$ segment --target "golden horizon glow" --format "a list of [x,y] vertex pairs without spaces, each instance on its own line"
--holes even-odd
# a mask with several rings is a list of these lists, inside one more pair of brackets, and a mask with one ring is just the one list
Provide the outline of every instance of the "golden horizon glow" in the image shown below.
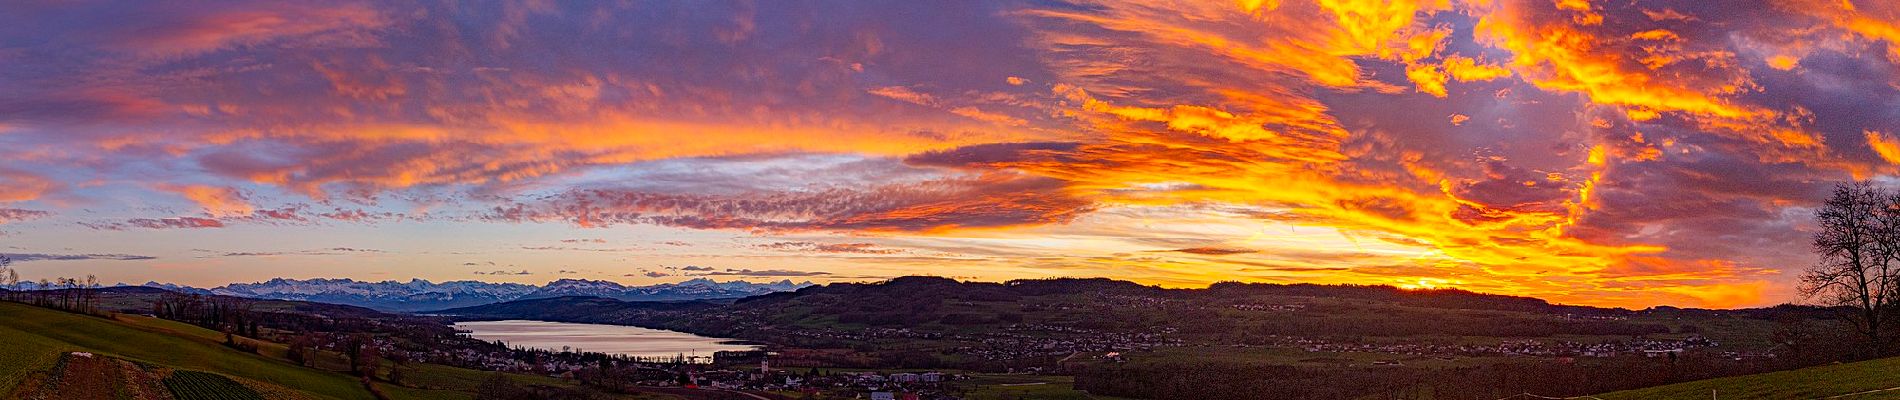
[[1780,0],[1749,10],[1719,10],[1717,5],[1563,0],[1084,1],[1066,6],[1005,0],[952,4],[389,4],[373,2],[291,5],[234,0],[220,8],[181,9],[161,4],[54,4],[0,16],[0,62],[0,143],[17,155],[0,163],[0,235],[30,277],[97,271],[111,281],[169,280],[205,286],[284,275],[539,281],[573,277],[644,283],[702,277],[852,281],[922,273],[984,280],[1097,275],[1176,288],[1222,281],[1381,284],[1410,289],[1454,288],[1588,305],[1734,307],[1797,301],[1793,271],[1807,265],[1806,214],[1832,182],[1865,177],[1889,183],[1900,169],[1900,117],[1889,116],[1900,58],[1900,6],[1879,2]]

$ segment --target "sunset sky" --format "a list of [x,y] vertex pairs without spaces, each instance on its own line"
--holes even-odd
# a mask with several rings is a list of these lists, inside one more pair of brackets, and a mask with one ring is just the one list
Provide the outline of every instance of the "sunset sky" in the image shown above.
[[865,281],[918,273],[981,280],[1100,276],[1180,288],[1222,281],[1349,283],[1458,288],[1592,305],[1734,307],[1796,302],[1795,279],[1811,261],[1807,233],[1814,206],[1836,182],[1859,178],[1890,182],[1900,167],[1900,3],[1880,1],[1435,1],[1192,1],[334,2],[120,2],[3,1],[0,25],[0,246],[26,278],[95,274],[108,283],[157,281],[206,286],[279,277],[543,282],[568,277],[648,284],[704,277],[726,280]]

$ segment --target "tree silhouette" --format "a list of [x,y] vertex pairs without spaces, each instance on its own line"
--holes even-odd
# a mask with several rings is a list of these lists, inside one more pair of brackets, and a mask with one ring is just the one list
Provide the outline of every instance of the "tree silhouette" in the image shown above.
[[1839,185],[1815,216],[1818,229],[1813,238],[1813,247],[1820,260],[1803,274],[1801,292],[1824,305],[1845,307],[1854,311],[1846,316],[1858,333],[1865,337],[1873,355],[1885,355],[1888,351],[1892,328],[1889,321],[1900,298],[1900,263],[1900,196],[1900,192],[1877,187],[1864,180]]
[[18,293],[18,289],[19,277],[17,271],[11,268],[13,260],[4,254],[0,254],[0,282],[4,282],[6,290],[8,291],[7,296],[9,300],[19,301],[20,297]]

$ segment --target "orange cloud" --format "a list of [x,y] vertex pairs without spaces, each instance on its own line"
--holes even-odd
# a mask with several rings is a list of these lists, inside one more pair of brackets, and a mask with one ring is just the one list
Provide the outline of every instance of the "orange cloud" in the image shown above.
[[65,185],[47,177],[26,171],[0,168],[0,203],[29,201],[37,199],[45,195],[62,189]]
[[246,5],[221,9],[217,12],[183,16],[167,22],[165,13],[155,13],[148,18],[128,22],[132,24],[149,23],[153,25],[125,31],[111,45],[124,51],[146,56],[167,57],[184,57],[229,48],[260,44],[289,37],[330,34],[337,40],[366,40],[365,31],[379,28],[389,23],[389,19],[364,4],[339,3],[322,6],[287,5],[262,7]]
[[250,216],[256,209],[243,194],[232,188],[204,185],[191,185],[159,184],[158,188],[165,191],[176,193],[197,204],[209,214],[215,217]]
[[[155,166],[196,183],[140,183],[195,202],[211,217],[119,218],[102,229],[212,227],[239,221],[364,222],[425,217],[370,204],[393,197],[478,216],[459,221],[560,222],[585,227],[646,224],[680,228],[860,235],[848,243],[784,242],[808,253],[893,255],[885,240],[1011,239],[1010,232],[1050,233],[996,248],[985,273],[1039,276],[1085,270],[1171,285],[1242,279],[1447,285],[1617,306],[1675,302],[1716,306],[1776,301],[1788,282],[1760,265],[1799,265],[1797,213],[1820,181],[1900,172],[1900,142],[1888,136],[1896,123],[1875,107],[1895,101],[1889,93],[1843,82],[1884,82],[1894,62],[1895,7],[1879,2],[1785,1],[1772,8],[1708,13],[1705,5],[1572,1],[1101,1],[1069,5],[973,3],[920,14],[903,3],[882,3],[859,13],[809,12],[805,3],[679,8],[676,13],[715,18],[666,18],[583,3],[459,10],[377,3],[174,11],[148,26],[46,33],[87,49],[34,48],[20,54],[79,54],[83,61],[25,59],[0,51],[0,61],[34,63],[0,82],[27,92],[0,103],[5,138],[38,164],[59,165],[59,178],[0,170],[0,202],[36,201],[74,186],[103,187],[126,181],[125,171]],[[260,206],[225,180],[266,194],[361,201],[367,209]],[[783,158],[851,157],[875,172],[841,175]],[[751,22],[755,15],[837,15],[781,28]],[[691,179],[668,175],[683,170],[724,168],[744,178]],[[1325,243],[1327,251],[1279,255],[1314,243],[1253,244],[1286,236]],[[430,23],[446,12],[483,31]],[[1148,229],[1169,222],[1184,227],[1158,240]],[[1733,234],[1738,239],[1709,243],[1683,237]],[[696,160],[717,160],[719,168],[681,167]]]
[[1891,163],[1900,164],[1900,142],[1888,138],[1882,133],[1869,130],[1864,132],[1867,143],[1882,158]]
[[[1694,79],[1657,80],[1642,67],[1642,63],[1628,54],[1630,36],[1608,37],[1594,32],[1592,27],[1577,25],[1565,15],[1578,13],[1574,7],[1557,10],[1537,10],[1534,2],[1504,1],[1485,11],[1476,28],[1479,41],[1511,52],[1515,55],[1510,65],[1526,78],[1540,87],[1552,90],[1583,92],[1595,102],[1630,107],[1632,119],[1645,120],[1654,118],[1654,113],[1676,111],[1735,120],[1763,121],[1775,118],[1776,112],[1740,104],[1720,96],[1734,93],[1746,86],[1746,81],[1698,81]],[[1721,85],[1713,88],[1689,86],[1695,84]]]
[[1512,74],[1509,70],[1497,65],[1482,64],[1471,58],[1459,56],[1450,56],[1445,59],[1444,66],[1451,77],[1459,81],[1467,82],[1492,80],[1511,76]]
[[[1900,42],[1900,7],[1890,2],[1874,1],[1857,1],[1786,0],[1777,4],[1780,8],[1821,18],[1834,26],[1870,41]],[[1900,47],[1888,45],[1887,48],[1889,60],[1900,61]]]

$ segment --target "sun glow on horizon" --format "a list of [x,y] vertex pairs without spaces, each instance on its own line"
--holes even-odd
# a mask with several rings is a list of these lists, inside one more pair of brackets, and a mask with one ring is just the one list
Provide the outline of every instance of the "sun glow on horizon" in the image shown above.
[[1454,280],[1433,278],[1419,278],[1414,281],[1404,282],[1398,283],[1396,286],[1401,289],[1412,290],[1425,290],[1452,289],[1463,282]]
[[[1594,305],[1758,306],[1795,300],[1796,278],[1782,270],[1809,264],[1806,213],[1836,180],[1900,176],[1900,121],[1882,107],[1900,99],[1882,87],[1899,67],[1900,4],[1773,0],[1774,6],[1735,10],[1705,4],[1569,1],[1230,2],[1090,0],[1067,6],[1012,0],[947,3],[824,2],[735,5],[564,3],[532,7],[361,2],[291,4],[235,0],[221,7],[183,8],[161,3],[49,4],[0,15],[0,88],[0,142],[18,154],[0,162],[0,239],[30,278],[85,272],[116,280],[213,284],[290,275],[539,281],[573,277],[643,284],[696,278],[852,281],[916,274],[999,280],[1089,275],[1186,288],[1220,281],[1390,284],[1409,289],[1455,288]],[[126,24],[118,16],[136,14],[150,24]]]

